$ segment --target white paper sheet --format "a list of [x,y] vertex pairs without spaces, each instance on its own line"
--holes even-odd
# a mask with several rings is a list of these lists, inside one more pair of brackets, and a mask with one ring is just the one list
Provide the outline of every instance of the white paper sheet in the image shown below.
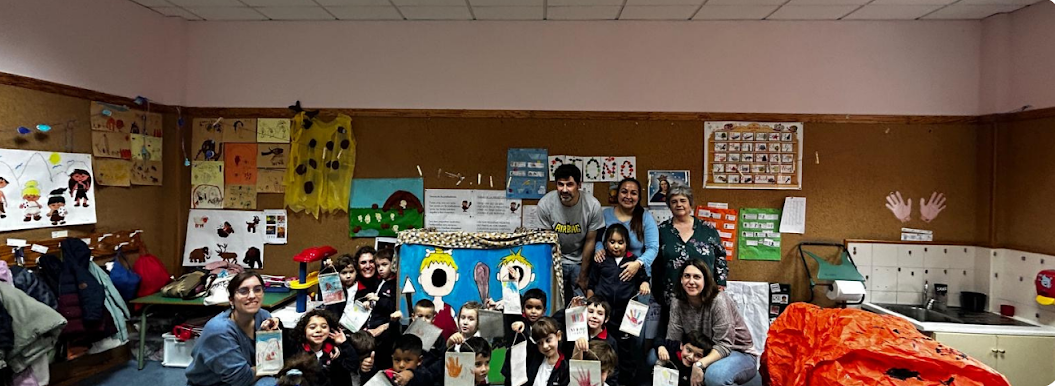
[[504,308],[503,309],[504,314],[513,315],[520,315],[522,311],[520,295],[515,282],[511,281],[501,281],[502,287]]
[[780,224],[779,229],[780,233],[794,233],[803,234],[805,231],[806,207],[806,197],[786,197],[783,208],[782,215],[780,216]]
[[463,190],[441,189],[425,189],[425,227],[435,227],[438,231],[493,232],[513,232],[521,223],[522,201],[518,199],[506,199],[505,191],[495,190]]
[[265,239],[267,244],[286,244],[289,230],[287,213],[285,209],[272,210],[264,210],[264,231]]
[[755,350],[760,354],[764,351],[766,339],[770,325],[768,309],[769,303],[770,283],[759,282],[728,281],[726,291],[736,304],[737,308],[744,320],[750,332]]
[[679,381],[679,372],[675,369],[671,369],[657,365],[654,368],[652,386],[677,386]]
[[648,305],[639,302],[631,299],[628,303],[620,325],[619,330],[635,336],[640,336],[641,330],[648,313]]
[[210,210],[191,209],[188,219],[185,248],[183,262],[183,266],[203,266],[210,262],[225,260],[253,269],[261,269],[264,258],[264,230],[262,224],[265,216],[262,211]]
[[256,331],[256,375],[261,376],[274,375],[279,373],[283,367],[282,330],[276,331]]
[[568,308],[565,312],[566,338],[567,342],[574,342],[581,338],[589,338],[588,327],[586,321],[586,307],[584,306]]
[[471,352],[446,352],[445,354],[443,386],[474,386],[475,380],[473,370],[475,366],[475,354]]
[[510,364],[511,374],[510,381],[512,386],[521,386],[527,383],[526,360],[526,341],[523,341],[512,346],[510,350]]
[[393,384],[388,378],[384,371],[378,371],[375,375],[366,382],[363,386],[393,386]]
[[[88,224],[96,223],[96,208],[99,203],[96,199],[95,194],[97,184],[90,154],[60,153],[56,152],[0,149],[0,177],[6,181],[0,189],[4,199],[0,204],[6,216],[0,220],[0,232],[25,229]],[[52,197],[62,202],[54,208],[48,204]],[[133,205],[124,210],[136,210]],[[77,170],[76,176],[70,176]]]
[[339,322],[343,327],[352,332],[359,331],[369,318],[370,314],[370,310],[365,307],[360,301],[355,300],[348,304],[347,304]]
[[419,318],[410,324],[405,333],[417,336],[421,339],[424,347],[432,347],[440,336],[442,331],[440,328],[425,320]]
[[538,214],[538,209],[537,205],[524,205],[522,210],[523,212],[523,217],[522,219],[523,227],[532,230],[543,229],[547,228],[542,224]]

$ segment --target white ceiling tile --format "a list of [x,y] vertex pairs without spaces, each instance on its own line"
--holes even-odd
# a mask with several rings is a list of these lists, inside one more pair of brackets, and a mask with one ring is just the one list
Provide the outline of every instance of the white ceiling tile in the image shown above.
[[182,8],[174,7],[154,7],[153,10],[165,16],[175,17],[179,17],[188,20],[202,20],[200,17]]
[[530,6],[539,7],[543,6],[543,0],[468,0],[473,7],[483,6],[490,7],[511,7]]
[[705,2],[702,0],[627,0],[626,6],[640,6],[663,5],[690,5],[699,6]]
[[689,20],[700,6],[694,5],[670,5],[648,6],[631,6],[627,5],[619,16],[620,20]]
[[547,5],[551,7],[554,6],[599,6],[603,5],[618,6],[622,6],[624,2],[623,0],[548,0]]
[[1047,0],[962,0],[956,4],[969,5],[1029,5],[1040,2],[1044,2]]
[[171,7],[174,5],[165,0],[131,0],[134,2],[141,5],[152,8],[159,7]]
[[784,4],[787,0],[708,0],[705,6],[719,5],[732,6],[757,5],[780,5]]
[[552,20],[615,20],[619,13],[621,6],[550,6],[547,10],[547,19]]
[[248,6],[257,7],[294,7],[319,6],[312,0],[240,0]]
[[755,5],[737,6],[715,5],[710,5],[708,1],[693,18],[693,20],[761,20],[772,13],[777,9],[778,5]]
[[510,6],[495,7],[473,6],[473,12],[478,20],[542,20],[544,15],[544,8],[540,6],[533,7],[523,6]]
[[169,2],[175,5],[185,7],[244,7],[244,4],[236,0],[169,0]]
[[859,6],[867,3],[871,0],[790,0],[786,5],[855,5]]
[[471,20],[472,16],[463,1],[463,6],[402,6],[398,8],[408,20]]
[[945,7],[931,14],[924,17],[924,19],[952,19],[965,20],[982,19],[997,13],[1011,12],[1022,7],[1017,5],[964,5],[957,3]]
[[391,3],[387,0],[315,0],[319,5],[326,6],[387,6],[391,7]]
[[867,5],[847,16],[842,20],[912,20],[923,16],[941,7],[941,5]]
[[336,6],[326,7],[326,9],[340,20],[404,20],[395,7],[389,5],[387,6]]
[[257,10],[273,20],[335,20],[335,17],[321,7],[316,6],[314,7],[259,7]]
[[953,3],[959,0],[876,0],[868,5],[945,5]]
[[187,9],[208,21],[215,20],[267,20],[267,17],[253,9],[244,7],[191,7]]
[[797,6],[789,5],[785,5],[767,18],[767,20],[835,20],[849,13],[859,7],[852,5],[831,6],[813,5],[801,5]]
[[429,6],[433,7],[440,6],[461,6],[465,8],[466,4],[465,0],[392,0],[393,4],[400,7],[405,6]]

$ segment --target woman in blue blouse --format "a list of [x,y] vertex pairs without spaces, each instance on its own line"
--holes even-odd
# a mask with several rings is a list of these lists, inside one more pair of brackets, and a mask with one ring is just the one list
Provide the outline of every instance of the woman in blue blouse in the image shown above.
[[[619,183],[617,193],[617,202],[615,206],[603,209],[603,216],[606,227],[618,223],[630,230],[626,251],[639,257],[635,261],[624,263],[620,278],[624,281],[629,281],[642,269],[651,277],[652,264],[657,255],[659,245],[657,224],[653,216],[640,205],[642,192],[640,182],[633,178],[626,178]],[[642,329],[642,333],[639,338],[627,337],[638,342],[632,347],[640,347],[644,349],[639,352],[648,352],[651,348],[651,342],[655,337],[656,327],[650,325],[659,321],[646,321]],[[606,258],[603,243],[598,243],[594,261],[600,263]],[[652,307],[660,307],[650,295],[642,295],[637,300]],[[620,320],[624,315],[610,315],[611,320]],[[640,369],[636,373],[643,374],[649,373]],[[620,344],[618,348],[629,347],[630,345]],[[621,376],[634,376],[633,372]],[[644,363],[643,359],[634,363]],[[630,379],[632,385],[634,380]]]
[[255,373],[255,359],[256,355],[255,334],[257,330],[271,331],[281,328],[279,320],[272,317],[268,311],[261,309],[261,303],[264,297],[262,277],[253,271],[246,271],[235,276],[228,285],[229,299],[231,307],[208,321],[192,351],[193,361],[186,371],[188,385],[197,386],[229,385],[233,386],[274,385],[274,378],[258,378]]

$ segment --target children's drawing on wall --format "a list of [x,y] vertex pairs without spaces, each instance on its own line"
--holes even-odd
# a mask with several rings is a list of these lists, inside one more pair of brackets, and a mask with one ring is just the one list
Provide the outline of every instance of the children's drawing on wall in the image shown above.
[[[407,283],[408,279],[414,290],[412,301],[427,299],[433,301],[438,309],[437,320],[444,318],[437,325],[448,322],[453,326],[454,305],[459,305],[469,301],[485,302],[503,299],[502,287],[503,274],[514,278],[515,287],[521,294],[528,289],[539,288],[548,294],[553,292],[553,246],[549,244],[529,244],[517,245],[518,241],[509,242],[509,246],[461,248],[451,248],[415,243],[414,233],[400,235],[404,243],[400,246],[399,271],[398,283]],[[464,233],[437,233],[441,239],[447,234],[453,240],[457,240],[454,235],[464,235]],[[406,304],[401,304],[403,311],[407,315]],[[488,233],[485,235],[512,235],[497,233]],[[526,235],[518,240],[529,240]]]
[[93,145],[93,154],[97,157],[127,159],[131,159],[132,153],[131,148],[130,135],[126,133],[114,133],[110,132],[92,131]]
[[162,161],[162,142],[161,138],[137,134],[130,134],[131,152],[131,156],[133,160],[141,160]]
[[649,197],[648,204],[653,205],[666,207],[666,198],[671,186],[679,185],[687,187],[691,186],[690,171],[686,170],[650,170],[648,173],[649,177],[647,197]]
[[95,174],[97,178],[97,184],[105,186],[114,186],[127,187],[131,185],[131,175],[132,161],[128,160],[101,158],[94,158],[95,170]]
[[224,182],[228,185],[251,185],[255,186],[257,175],[257,144],[233,143],[226,142],[224,145]]
[[196,119],[193,121],[192,138],[192,146],[188,147],[188,152],[193,152],[196,154],[190,159],[194,161],[218,161],[222,160],[222,150],[223,136],[222,131],[223,127],[222,122],[215,119]]
[[588,156],[556,155],[554,156],[548,156],[549,176],[549,180],[554,181],[553,172],[560,166],[566,163],[575,164],[583,173],[583,182],[608,182],[619,181],[625,178],[636,178],[636,156]]
[[192,187],[191,198],[191,209],[206,208],[211,208],[222,209],[224,202],[224,193],[222,185],[214,185],[205,184],[201,185],[195,185]]
[[224,190],[224,208],[229,209],[256,209],[257,203],[257,193],[255,185],[227,185]]
[[261,211],[205,210],[191,210],[188,220],[186,243],[183,262],[183,266],[201,266],[214,261],[225,261],[239,264],[249,268],[261,268],[263,259],[264,232],[254,229],[265,214]]
[[258,150],[257,165],[259,168],[278,169],[285,169],[287,165],[287,161],[290,149],[290,144],[258,144]]
[[257,140],[257,120],[254,118],[243,119],[224,119],[222,123],[222,141],[225,143],[232,143],[236,142],[245,143],[255,143]]
[[400,179],[353,179],[349,206],[350,237],[395,236],[397,232],[410,229],[421,229],[424,224],[424,207],[421,200],[424,193],[423,178],[402,178]]
[[142,134],[154,137],[161,138],[163,135],[163,118],[161,114],[157,113],[145,113],[146,118],[145,120],[146,124],[142,133]]
[[332,121],[323,121],[316,118],[309,118],[304,111],[294,117],[291,128],[291,145],[286,178],[288,186],[285,196],[286,207],[295,212],[303,211],[317,218],[321,212],[344,211],[348,210],[351,180],[355,162],[355,138],[352,130],[350,117],[342,114]]
[[96,222],[94,186],[92,158],[87,154],[80,154],[34,151],[0,149],[0,231],[5,231],[56,226],[92,224]]
[[[97,131],[128,134],[131,133],[142,133],[142,129],[146,123],[147,115],[141,111],[130,109],[125,106],[115,105],[92,101],[90,111],[91,117],[90,119],[92,131]],[[160,119],[160,114],[157,114],[158,118],[154,119]]]
[[507,155],[507,178],[508,184],[506,191],[506,198],[516,198],[539,199],[545,194],[547,177],[547,149],[541,148],[534,149],[530,148],[509,148]]
[[290,119],[286,118],[280,118],[276,119],[270,118],[261,118],[257,120],[257,142],[264,143],[289,143],[290,139]]
[[158,186],[162,185],[163,180],[162,163],[161,161],[155,161],[133,160],[132,163],[131,184],[136,185],[153,185]]
[[285,170],[273,169],[258,169],[257,182],[257,193],[285,193],[285,188],[284,180],[285,174]]

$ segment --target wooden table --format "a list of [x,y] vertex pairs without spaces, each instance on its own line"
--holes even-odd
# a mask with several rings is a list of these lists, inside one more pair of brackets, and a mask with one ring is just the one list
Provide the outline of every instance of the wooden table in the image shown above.
[[[159,292],[155,294],[135,299],[129,303],[144,305],[141,316],[139,332],[140,335],[138,363],[138,369],[140,370],[144,367],[145,361],[145,342],[148,310],[154,305],[171,306],[205,306],[203,302],[204,298],[200,298],[188,300],[176,298],[163,297]],[[296,291],[291,291],[287,293],[264,292],[264,297],[261,303],[261,308],[269,310],[293,299],[296,295]],[[219,304],[212,307],[228,307],[228,304]]]

